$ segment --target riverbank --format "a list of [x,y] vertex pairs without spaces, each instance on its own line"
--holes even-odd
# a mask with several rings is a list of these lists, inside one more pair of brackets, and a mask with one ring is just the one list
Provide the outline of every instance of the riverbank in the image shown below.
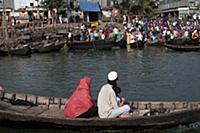
[[[19,24],[12,27],[8,27],[8,37],[7,41],[3,32],[3,29],[0,29],[0,46],[3,45],[7,46],[8,47],[16,47],[17,45],[33,42],[35,42],[51,38],[52,39],[56,39],[58,38],[62,40],[66,40],[68,32],[70,31],[75,34],[79,34],[80,28],[82,23],[78,23],[60,24],[50,24],[52,25],[47,24],[43,24],[40,22],[33,22],[35,23]],[[123,30],[123,28],[122,24],[118,23],[108,22],[103,22],[96,28],[98,29],[106,27],[104,26],[112,27],[116,27],[122,30]]]

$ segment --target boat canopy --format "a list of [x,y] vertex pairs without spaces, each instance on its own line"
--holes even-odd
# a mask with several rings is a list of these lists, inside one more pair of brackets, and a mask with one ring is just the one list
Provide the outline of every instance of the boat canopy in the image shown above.
[[80,10],[84,11],[93,12],[100,12],[100,8],[98,3],[96,3],[88,1],[80,1]]

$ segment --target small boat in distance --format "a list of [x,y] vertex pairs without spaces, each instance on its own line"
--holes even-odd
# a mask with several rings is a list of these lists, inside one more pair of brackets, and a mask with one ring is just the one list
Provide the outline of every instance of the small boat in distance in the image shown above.
[[7,56],[8,54],[8,53],[4,48],[0,48],[0,56]]
[[45,53],[56,52],[63,48],[65,44],[65,41],[57,41],[59,40],[55,41],[51,41],[45,40],[41,42],[38,42],[34,44],[31,45],[31,49],[32,53]]
[[187,45],[185,44],[190,45],[199,45],[200,43],[199,38],[197,39],[181,38],[177,38],[175,39],[174,39],[166,41],[167,44],[176,45]]
[[114,38],[110,39],[98,40],[86,42],[87,41],[71,41],[67,42],[67,45],[70,50],[86,50],[90,49],[99,50],[111,50],[112,48],[115,44],[116,43]]
[[8,52],[10,55],[24,56],[27,56],[31,54],[31,50],[29,45],[25,44],[27,45],[23,45],[19,47],[14,48],[10,48]]
[[147,46],[153,46],[160,47],[164,47],[165,43],[165,41],[163,40],[156,40],[158,39],[154,40],[149,42],[147,42]]
[[139,48],[140,49],[145,47],[145,42],[143,41],[137,41],[135,42],[130,44],[131,48]]
[[58,129],[65,129],[75,131],[113,131],[133,131],[137,131],[147,129],[164,129],[187,124],[198,122],[200,121],[200,102],[186,102],[174,101],[170,102],[158,101],[130,101],[129,104],[134,110],[136,112],[134,116],[129,118],[116,118],[102,119],[97,117],[91,118],[69,118],[64,115],[64,111],[65,103],[69,100],[65,98],[53,97],[49,97],[32,95],[24,94],[8,93],[0,90],[0,122],[1,126],[5,126],[10,127],[13,125],[16,127],[27,128]]
[[199,51],[200,49],[200,45],[186,45],[188,44],[184,45],[177,45],[169,44],[165,44],[164,46],[169,49],[175,50],[178,51],[190,52],[193,51]]

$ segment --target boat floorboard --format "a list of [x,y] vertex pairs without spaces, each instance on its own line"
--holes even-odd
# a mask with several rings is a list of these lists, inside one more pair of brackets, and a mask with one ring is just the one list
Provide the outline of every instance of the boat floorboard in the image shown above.
[[60,119],[67,118],[64,114],[64,110],[62,109],[53,108],[49,109],[40,114],[39,116],[43,117],[54,118],[59,118]]
[[0,109],[3,110],[11,112],[15,112],[20,113],[34,115],[38,115],[42,113],[47,110],[49,109],[47,107],[33,106],[27,106],[13,105],[9,103],[5,102],[0,102]]

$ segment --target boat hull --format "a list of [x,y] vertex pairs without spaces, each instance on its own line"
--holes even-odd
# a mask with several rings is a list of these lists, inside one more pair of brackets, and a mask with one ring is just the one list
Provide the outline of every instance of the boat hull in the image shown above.
[[165,44],[165,48],[166,46],[169,50],[170,49],[177,51],[191,52],[192,51],[199,51],[200,49],[200,45],[177,45]]
[[31,50],[29,46],[27,45],[21,48],[13,49],[11,49],[9,50],[9,54],[13,55],[22,56],[26,56],[31,54]]
[[[136,111],[149,110],[161,110],[156,113],[149,116],[147,115],[135,115],[129,118],[119,118],[101,119],[97,117],[89,118],[67,118],[64,114],[64,104],[68,100],[64,98],[46,97],[23,94],[4,93],[0,95],[2,100],[0,102],[0,122],[1,126],[5,126],[12,127],[13,124],[15,127],[26,128],[59,129],[69,129],[79,131],[85,131],[86,129],[90,131],[97,131],[101,130],[110,131],[132,131],[148,129],[164,129],[187,124],[198,122],[200,121],[200,102],[165,102],[159,101],[155,102],[147,101],[141,101],[129,102],[130,106]],[[11,103],[7,101],[9,99],[13,100],[20,99],[26,102],[32,102],[35,104],[27,105],[29,104],[24,105],[20,104],[19,105]]]
[[68,48],[72,50],[86,50],[90,49],[101,50],[108,50],[112,49],[112,48],[115,44],[115,40],[113,39],[107,39],[103,40],[100,40],[88,42],[83,42],[79,41],[69,42],[67,44]]
[[0,48],[0,56],[7,56],[8,54],[8,52],[4,50],[1,50]]
[[60,51],[63,47],[65,43],[64,42],[60,42],[56,43],[57,42],[53,42],[45,46],[43,46],[35,47],[31,49],[32,53],[47,53]]
[[142,41],[138,41],[134,43],[132,43],[130,44],[131,48],[144,48],[145,47],[145,43]]

